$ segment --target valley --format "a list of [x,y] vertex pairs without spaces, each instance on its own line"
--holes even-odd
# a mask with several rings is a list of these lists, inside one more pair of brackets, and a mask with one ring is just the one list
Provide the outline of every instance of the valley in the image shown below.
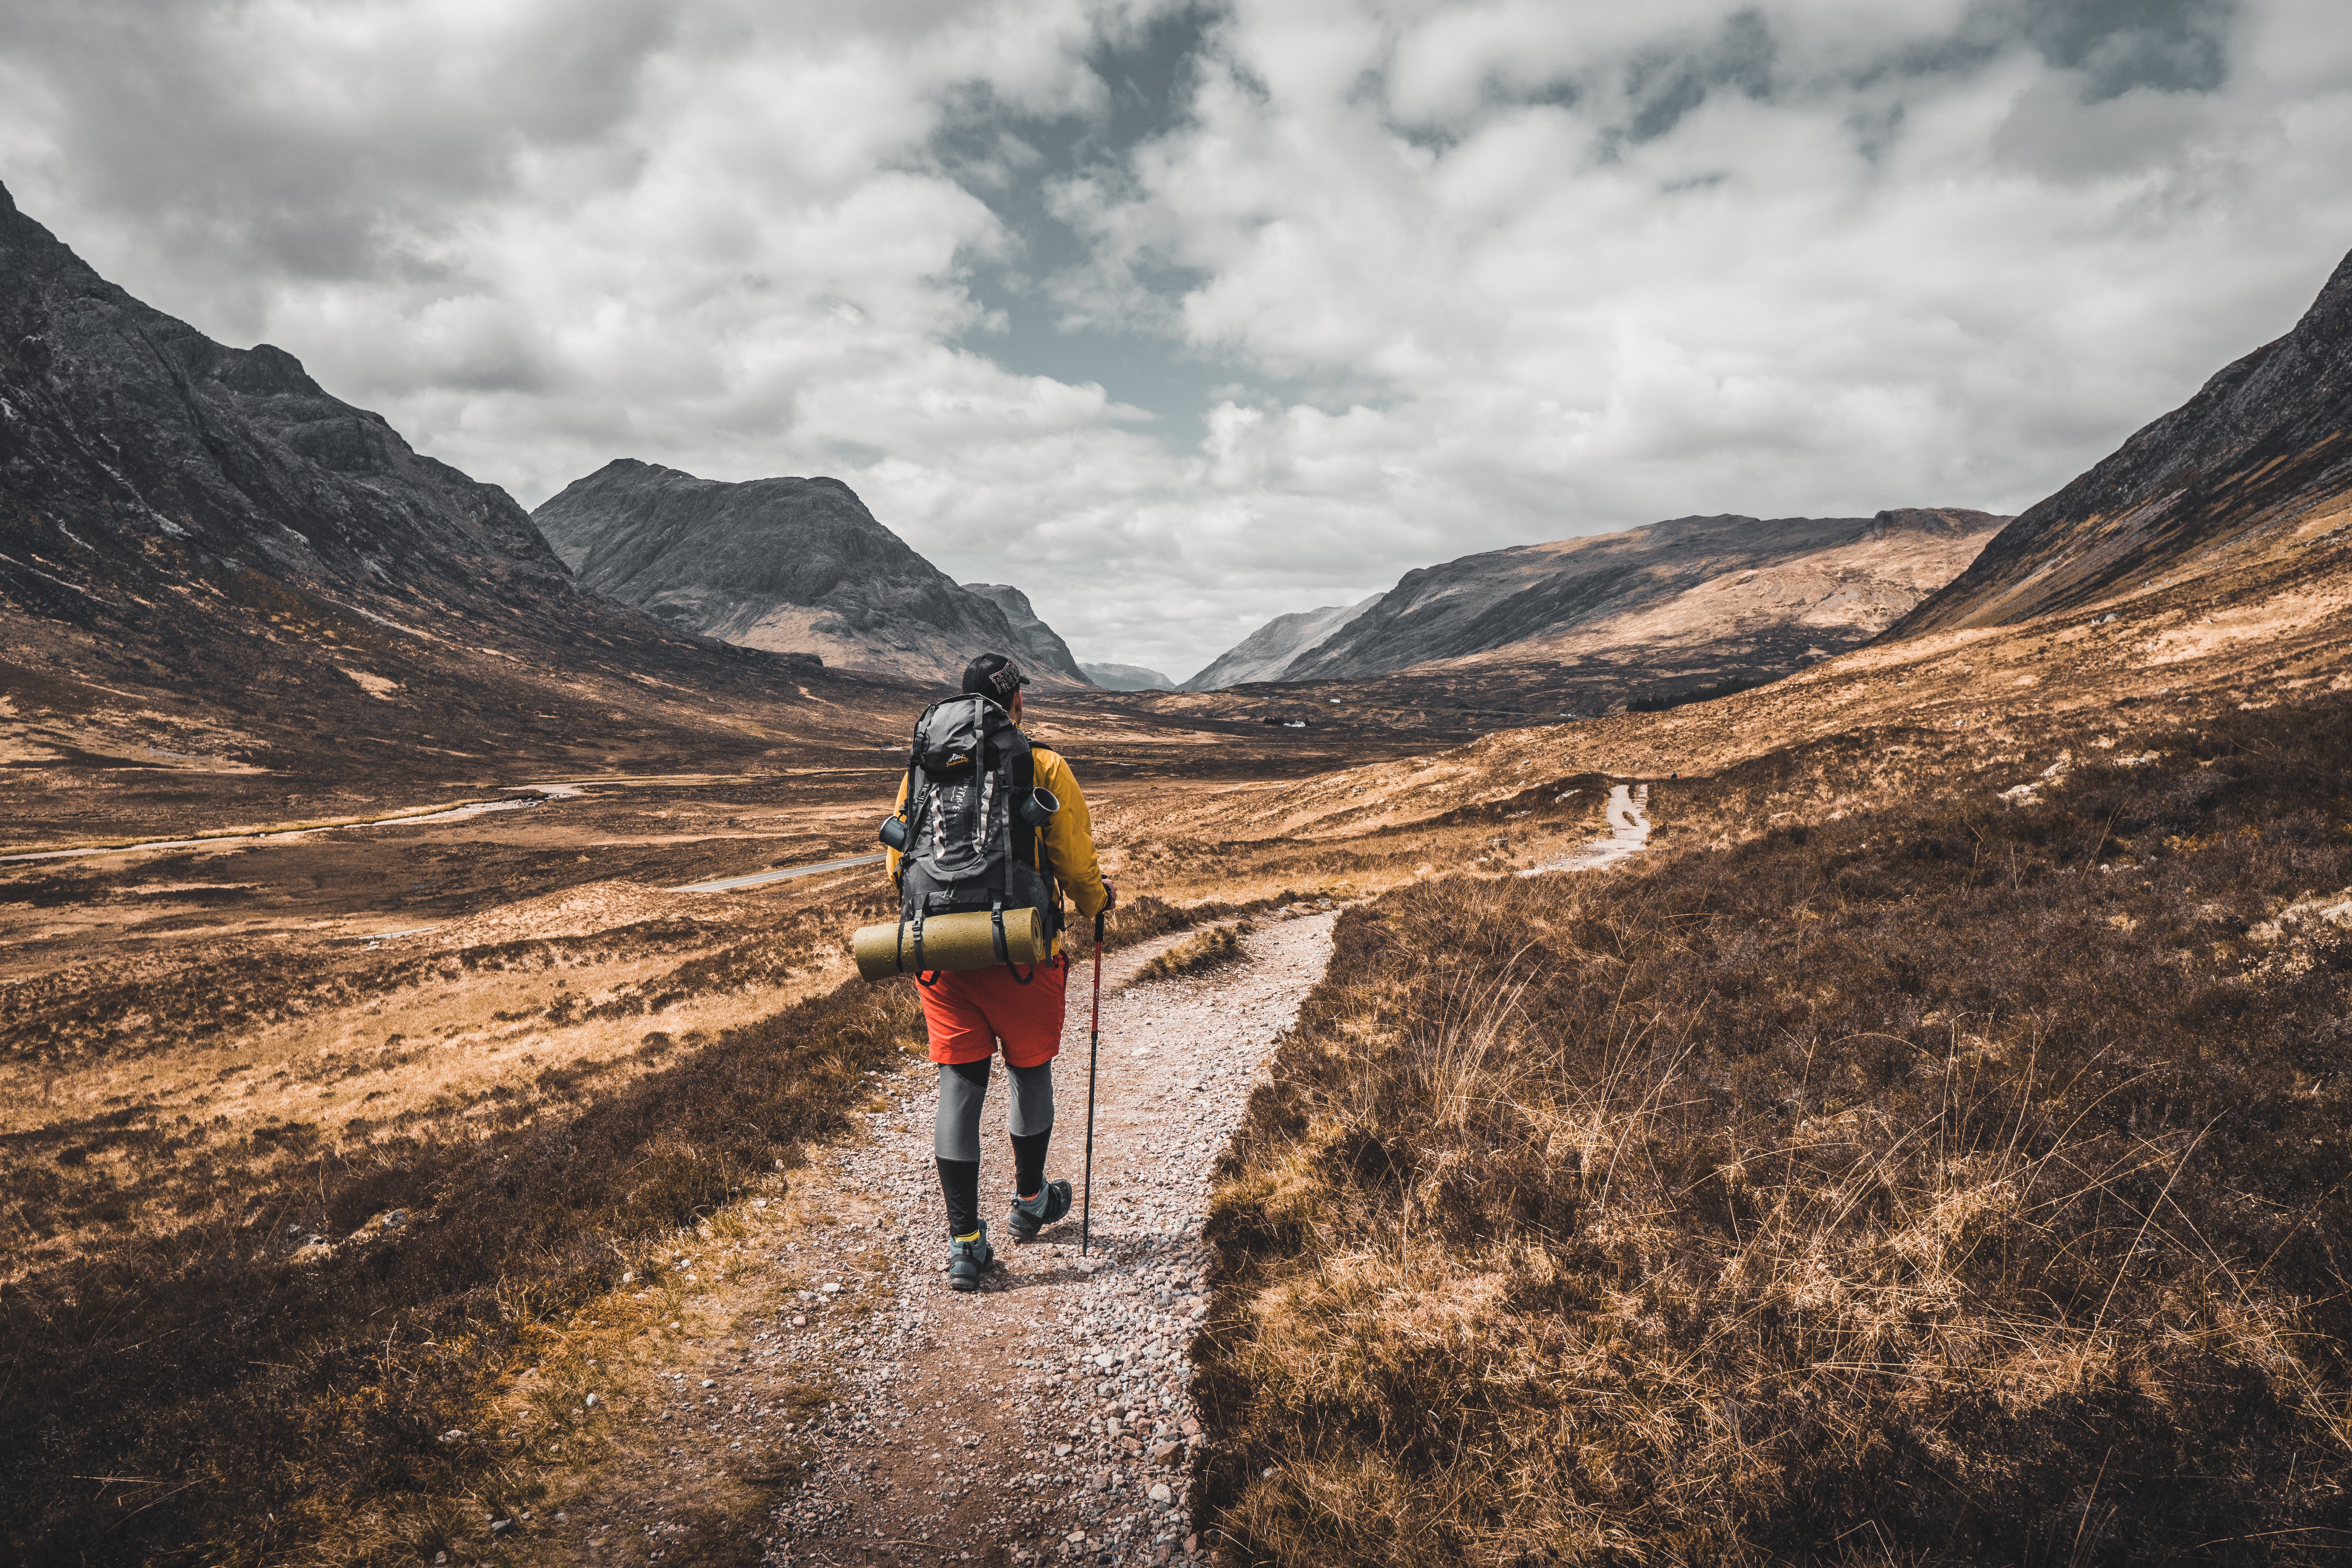
[[[530,515],[327,394],[282,350],[228,350],[109,285],[11,205],[0,210],[0,300],[28,330],[0,344],[0,1166],[8,1247],[0,1272],[0,1542],[25,1563],[957,1562],[1481,1563],[1606,1561],[2319,1563],[2352,1528],[2345,1244],[2352,1235],[2352,531],[2343,527],[2352,270],[2338,270],[2303,322],[2020,520],[1912,509],[1847,520],[1702,518],[1444,563],[1350,614],[1276,625],[1213,690],[1097,686],[1015,586],[948,580],[825,479],[719,484],[621,461]],[[1096,1194],[1111,1272],[1067,1265],[1068,1221],[971,1297],[941,1295],[914,987],[855,980],[846,932],[891,908],[873,849],[919,714],[974,637],[1004,635],[1062,672],[1029,691],[1025,728],[1076,771],[1121,904],[1108,921],[1118,1136]],[[933,1360],[959,1338],[1014,1350],[988,1450]]]

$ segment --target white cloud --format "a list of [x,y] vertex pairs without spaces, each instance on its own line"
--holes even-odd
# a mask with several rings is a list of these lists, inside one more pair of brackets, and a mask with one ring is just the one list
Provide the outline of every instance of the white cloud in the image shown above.
[[[132,291],[229,341],[280,342],[339,394],[383,411],[420,447],[533,500],[617,455],[722,477],[836,473],[909,541],[961,577],[1018,582],[1084,656],[1189,672],[1269,615],[1359,596],[1460,552],[1706,511],[1843,513],[1911,503],[2019,508],[2065,480],[2235,355],[2288,326],[2352,237],[2352,44],[2321,0],[2160,0],[2115,12],[1995,0],[1591,3],[1250,0],[1189,33],[1159,4],[470,4],[28,0],[0,16],[0,173],[23,205]],[[1059,378],[1018,373],[999,282],[1097,336],[1100,368]],[[1199,362],[1232,387],[1202,408],[1198,445],[1105,390]],[[1118,54],[1170,36],[1195,49],[1171,119],[1111,135],[1135,92]],[[942,158],[940,137],[978,115],[966,156]],[[1057,163],[1071,122],[1093,126],[1086,156]]]

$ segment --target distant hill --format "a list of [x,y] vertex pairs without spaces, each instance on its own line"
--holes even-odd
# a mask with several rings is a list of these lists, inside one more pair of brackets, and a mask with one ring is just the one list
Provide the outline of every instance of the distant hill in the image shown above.
[[2189,403],[2136,433],[2116,452],[2015,520],[1961,575],[1890,629],[1890,637],[2005,624],[2093,602],[2175,573],[2214,569],[2218,554],[2281,548],[2352,521],[2352,256],[2346,257],[2293,331],[2221,370]]
[[[818,654],[829,665],[931,683],[953,682],[976,652],[1028,647],[997,603],[955,583],[876,520],[847,485],[830,478],[776,478],[740,482],[714,481],[643,461],[621,458],[569,486],[537,508],[530,519],[585,586],[693,632],[749,647]],[[1061,661],[1040,671],[1046,684],[1084,682],[1064,647]]]
[[1036,615],[1026,595],[1010,584],[964,584],[965,589],[992,602],[1002,611],[1021,643],[1018,647],[1003,650],[1018,657],[1026,656],[1025,662],[1034,670],[1049,671],[1087,684],[1092,681],[1087,670],[1078,663],[1065,641]]
[[226,347],[105,280],[0,190],[0,687],[16,716],[47,735],[74,734],[63,756],[105,756],[109,766],[214,768],[236,764],[381,777],[392,766],[481,772],[523,756],[596,760],[693,747],[757,745],[751,731],[715,726],[684,691],[724,692],[777,711],[808,705],[805,683],[825,679],[816,659],[759,657],[678,633],[635,612],[581,593],[525,512],[504,491],[415,451],[382,416],[335,399],[283,349]]
[[1349,606],[1328,606],[1276,616],[1182,684],[1184,691],[1206,691],[1246,683],[1284,680],[1288,668],[1368,609],[1380,603],[1382,595],[1375,595]]
[[1363,605],[1277,618],[1187,683],[1190,690],[1245,682],[1408,681],[1417,700],[1469,707],[1557,703],[1581,712],[1670,697],[1697,686],[1770,679],[1871,639],[1963,570],[2008,520],[1963,509],[1898,509],[1863,518],[1767,520],[1732,515],[1676,519],[1626,531],[1483,552],[1406,574],[1394,589]]
[[1097,685],[1109,690],[1128,691],[1139,690],[1172,690],[1178,689],[1169,677],[1149,668],[1123,664],[1089,664],[1083,667],[1089,679]]

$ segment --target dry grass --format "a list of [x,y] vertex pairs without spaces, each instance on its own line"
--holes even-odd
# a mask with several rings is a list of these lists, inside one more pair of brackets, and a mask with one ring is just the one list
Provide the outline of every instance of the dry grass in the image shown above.
[[[536,1472],[561,1424],[489,1421],[512,1378],[632,1268],[658,1288],[664,1241],[843,1130],[870,1076],[919,1041],[919,1017],[908,989],[852,985],[726,1034],[628,1083],[503,1131],[471,1123],[335,1148],[309,1127],[266,1128],[231,1138],[146,1129],[137,1156],[239,1195],[175,1228],[140,1226],[115,1245],[42,1270],[0,1299],[0,1377],[12,1418],[0,1428],[0,1538],[12,1563],[415,1561],[464,1521],[531,1503]],[[411,1219],[366,1241],[346,1240],[396,1207]],[[44,1194],[12,1183],[18,1214],[50,1207]],[[334,1244],[297,1253],[310,1234]]]
[[1237,1561],[1282,1563],[2320,1561],[2352,1547],[2352,1374],[2342,1346],[2352,1327],[2352,933],[2306,920],[2297,935],[2264,924],[2306,894],[2352,885],[2352,714],[2340,700],[2295,711],[2233,715],[2153,765],[2082,764],[2041,805],[1899,803],[1608,878],[1446,881],[1402,890],[1343,920],[1338,960],[1254,1101],[1211,1219],[1223,1280],[1198,1384],[1217,1444],[1200,1497]]
[[1184,940],[1150,960],[1137,972],[1132,983],[1179,979],[1198,975],[1238,962],[1244,956],[1241,938],[1255,929],[1254,923],[1244,921],[1231,924],[1217,924]]

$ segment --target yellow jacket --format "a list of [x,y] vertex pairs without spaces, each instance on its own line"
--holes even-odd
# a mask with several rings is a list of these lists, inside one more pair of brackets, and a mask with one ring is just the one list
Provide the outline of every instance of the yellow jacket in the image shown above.
[[[1061,806],[1042,829],[1027,829],[1015,818],[1014,832],[1032,831],[1043,835],[1045,868],[1071,896],[1081,916],[1089,918],[1102,911],[1108,900],[1092,836],[1089,810],[1076,781],[1066,760],[1051,750],[1033,744],[1034,784],[1052,793]],[[899,852],[886,848],[886,871],[896,888],[900,859]],[[907,803],[908,781],[902,775],[893,811],[903,811]]]

